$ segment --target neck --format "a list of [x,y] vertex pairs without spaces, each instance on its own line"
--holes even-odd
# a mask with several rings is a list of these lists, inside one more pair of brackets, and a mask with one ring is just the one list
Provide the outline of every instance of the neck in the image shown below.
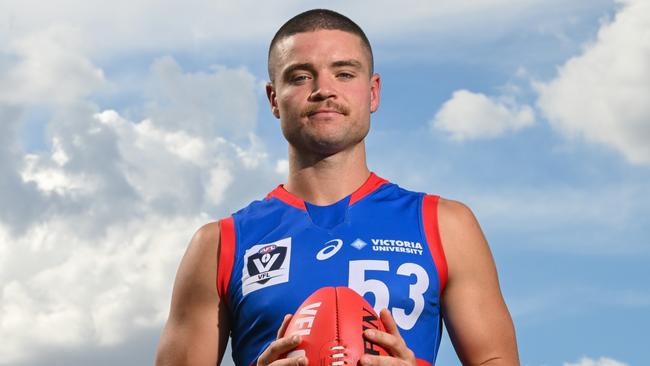
[[328,205],[336,202],[349,195],[362,185],[368,178],[370,174],[366,161],[365,150],[365,145],[363,140],[351,148],[326,157],[314,155],[296,151],[290,144],[289,149],[289,175],[285,189],[296,196],[308,202],[318,205]]

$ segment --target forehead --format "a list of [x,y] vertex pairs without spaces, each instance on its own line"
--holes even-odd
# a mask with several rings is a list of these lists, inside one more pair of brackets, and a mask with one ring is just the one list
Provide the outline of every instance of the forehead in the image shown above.
[[353,59],[359,61],[365,68],[369,68],[369,54],[360,37],[352,33],[338,30],[315,30],[317,31],[299,33],[284,38],[277,42],[272,51],[272,58],[271,63],[275,65],[276,70],[280,70],[293,63],[309,63],[313,64],[328,63],[338,60],[348,60]]

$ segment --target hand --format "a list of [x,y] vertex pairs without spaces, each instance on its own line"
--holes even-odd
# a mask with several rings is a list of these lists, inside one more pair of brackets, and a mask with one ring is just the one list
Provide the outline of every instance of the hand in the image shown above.
[[389,311],[383,308],[380,312],[380,318],[387,332],[370,329],[364,330],[364,337],[368,340],[381,346],[388,352],[390,356],[376,356],[365,354],[361,357],[360,362],[362,366],[416,366],[416,357],[412,350],[409,349],[400,334],[397,326]]
[[300,344],[301,338],[300,336],[282,337],[292,317],[292,314],[286,314],[277,333],[276,340],[270,343],[268,347],[262,352],[257,361],[257,366],[307,366],[307,359],[303,356],[298,357],[280,358]]

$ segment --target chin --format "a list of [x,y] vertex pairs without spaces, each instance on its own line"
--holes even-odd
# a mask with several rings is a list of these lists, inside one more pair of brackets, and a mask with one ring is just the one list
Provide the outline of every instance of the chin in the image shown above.
[[325,156],[329,156],[351,148],[363,141],[368,132],[368,128],[364,129],[322,128],[317,129],[303,129],[299,131],[283,131],[287,140],[296,150]]
[[343,151],[348,150],[355,146],[359,143],[363,141],[363,137],[351,139],[349,136],[345,136],[342,138],[318,139],[314,139],[309,145],[309,149],[314,152],[324,155],[329,156]]

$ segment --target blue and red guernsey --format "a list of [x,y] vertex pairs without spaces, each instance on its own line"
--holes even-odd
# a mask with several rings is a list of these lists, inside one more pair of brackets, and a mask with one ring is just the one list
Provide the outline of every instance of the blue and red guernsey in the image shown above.
[[218,268],[217,288],[221,299],[227,304],[231,319],[233,359],[238,366],[250,366],[273,340],[285,314],[293,313],[308,296],[323,286],[347,286],[359,293],[379,312],[383,307],[390,310],[407,344],[415,353],[419,366],[429,366],[434,363],[439,346],[442,327],[440,302],[447,276],[447,268],[438,230],[437,210],[438,196],[408,191],[379,177],[373,173],[362,186],[349,196],[332,205],[316,206],[302,200],[288,192],[280,185],[263,200],[254,202],[221,222],[221,246]]

